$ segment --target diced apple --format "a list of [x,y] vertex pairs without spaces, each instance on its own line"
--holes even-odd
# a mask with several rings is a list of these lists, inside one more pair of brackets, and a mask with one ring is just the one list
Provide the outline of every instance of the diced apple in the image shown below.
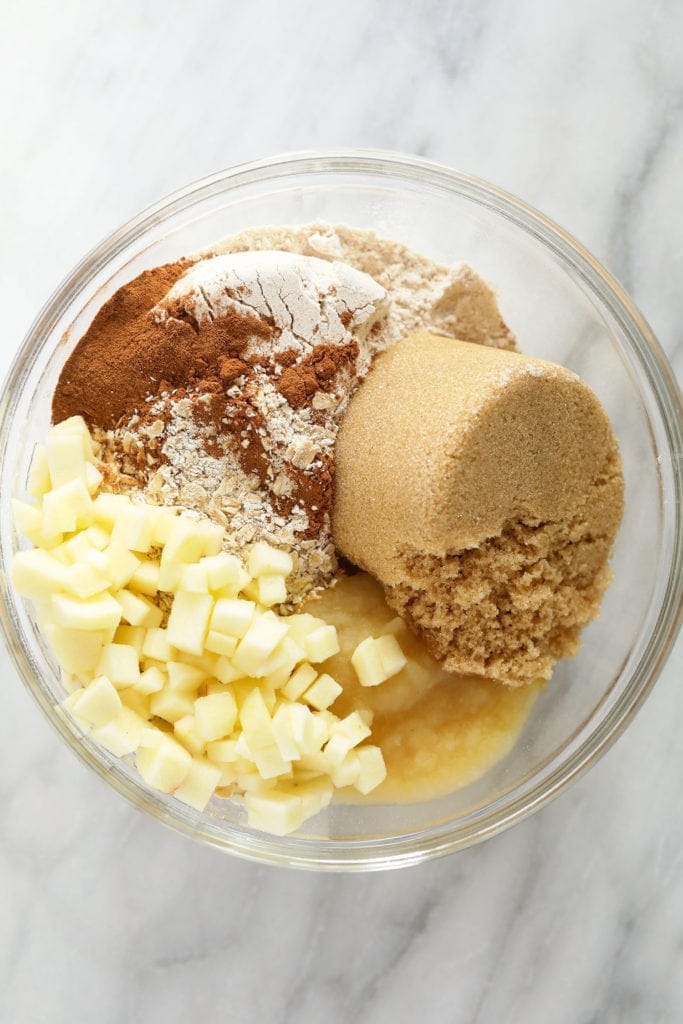
[[169,526],[167,539],[164,545],[161,560],[162,568],[180,563],[197,562],[203,555],[214,555],[220,552],[225,532],[223,528],[206,520],[202,521],[197,521],[187,517],[177,517]]
[[257,589],[258,601],[267,608],[287,601],[287,590],[284,576],[271,574],[259,576],[257,581]]
[[146,720],[127,707],[123,706],[118,716],[107,724],[94,730],[91,734],[92,738],[117,757],[123,757],[136,751],[143,733],[148,726]]
[[340,651],[336,628],[332,625],[323,625],[312,631],[305,637],[303,646],[306,654],[307,660],[313,663],[319,663],[324,661],[336,654]]
[[175,648],[169,643],[166,630],[159,627],[146,629],[142,652],[145,657],[154,659],[160,661],[170,661],[174,659],[176,654]]
[[303,820],[303,807],[301,797],[274,790],[268,794],[248,793],[245,797],[245,803],[248,814],[248,822],[250,827],[277,835],[284,836],[299,828]]
[[46,638],[61,668],[83,680],[92,674],[99,660],[105,641],[105,631],[85,631],[66,628],[53,622],[47,622],[43,627]]
[[204,648],[204,643],[208,630],[214,603],[212,597],[207,594],[195,594],[184,592],[179,592],[175,594],[167,627],[168,641],[179,650],[194,654],[200,655]]
[[271,746],[260,748],[254,751],[254,762],[261,778],[266,780],[282,777],[291,774],[291,762],[283,758],[280,750],[274,742]]
[[140,683],[140,674],[137,651],[134,647],[126,644],[110,643],[103,650],[99,662],[96,668],[96,673],[107,676],[119,690]]
[[330,804],[333,796],[334,788],[330,779],[325,777],[320,777],[302,782],[298,782],[292,791],[302,800],[303,822],[313,817]]
[[209,695],[196,699],[194,703],[194,712],[197,731],[206,742],[213,741],[228,737],[232,732],[237,719],[237,707],[234,695],[227,689],[225,692]]
[[284,618],[288,627],[289,635],[303,648],[305,639],[308,635],[316,630],[321,626],[326,625],[324,621],[307,613],[298,613]]
[[85,689],[79,688],[73,692],[57,706],[57,710],[68,720],[75,722],[79,727],[87,732],[92,728],[91,724],[86,718],[79,715],[77,711],[77,705]]
[[386,634],[376,639],[369,637],[362,641],[355,650],[351,658],[351,662],[362,686],[366,687],[379,685],[399,672],[406,665],[407,660],[401,649],[395,636],[391,634]]
[[339,765],[348,751],[357,746],[371,735],[371,730],[359,713],[355,711],[333,724],[330,729],[330,739],[326,745],[325,750],[332,764]]
[[112,542],[102,554],[105,560],[106,567],[105,571],[111,581],[112,589],[121,590],[129,581],[138,569],[140,564],[140,559],[130,551]]
[[84,688],[76,704],[76,711],[79,716],[86,719],[89,723],[96,727],[102,727],[117,717],[122,708],[121,700],[112,682],[104,675],[99,675]]
[[152,712],[150,706],[151,696],[142,693],[134,687],[129,687],[118,692],[124,705],[134,712],[147,722],[152,716]]
[[245,635],[253,620],[255,608],[254,602],[236,598],[220,598],[216,601],[212,614],[210,626],[211,631],[221,633],[241,639]]
[[358,753],[354,750],[349,750],[340,763],[332,768],[330,774],[333,784],[337,788],[341,788],[354,785],[358,782],[360,775],[360,764]]
[[203,557],[200,563],[206,572],[209,587],[212,591],[231,590],[236,594],[243,583],[243,567],[239,557],[225,552],[221,552],[217,554]]
[[209,591],[209,585],[207,572],[205,566],[200,562],[184,565],[180,573],[179,584],[180,589],[192,593],[207,594]]
[[274,738],[271,718],[265,703],[262,692],[258,687],[254,686],[242,703],[239,710],[239,717],[242,729],[251,751],[255,752],[259,749],[274,745]]
[[15,553],[11,571],[12,581],[17,590],[24,596],[35,599],[44,599],[64,589],[66,573],[66,567],[49,553],[38,548],[28,550]]
[[191,695],[166,686],[163,690],[151,696],[149,705],[151,713],[173,724],[180,719],[188,715],[192,715],[194,710],[194,703]]
[[19,534],[28,538],[34,543],[36,543],[36,539],[40,533],[43,520],[40,508],[15,499],[12,502],[13,520],[15,529]]
[[80,441],[82,448],[83,455],[86,460],[93,460],[96,455],[96,450],[98,447],[93,440],[85,420],[80,416],[76,415],[63,420],[51,427],[48,436],[50,437],[67,435],[77,437]]
[[386,777],[386,768],[381,749],[377,746],[369,745],[363,747],[359,747],[356,752],[359,764],[359,773],[354,785],[361,794],[365,795],[382,783]]
[[114,642],[118,644],[125,644],[134,647],[139,658],[141,657],[146,634],[146,630],[142,627],[126,625],[120,625],[117,630],[114,637]]
[[124,589],[119,591],[114,597],[121,610],[124,621],[132,625],[148,628],[158,627],[163,619],[163,614],[159,608],[143,596]]
[[137,692],[147,696],[161,691],[168,682],[168,676],[160,669],[156,666],[149,666],[141,672],[138,682],[134,683],[133,685]]
[[93,511],[95,522],[104,526],[111,532],[118,516],[130,508],[132,503],[127,495],[114,494],[109,492],[101,492],[93,501]]
[[121,508],[115,518],[112,530],[112,544],[135,552],[146,553],[152,547],[154,523],[149,506],[132,504]]
[[38,445],[34,450],[29,471],[27,485],[27,490],[33,497],[40,498],[50,490],[52,486],[46,449],[44,445]]
[[301,755],[300,749],[295,739],[290,716],[286,705],[282,704],[277,709],[272,719],[272,730],[276,744],[284,760],[291,762],[298,761]]
[[321,674],[317,679],[304,693],[303,698],[306,702],[319,711],[323,711],[329,707],[344,690],[329,674]]
[[90,598],[80,599],[61,594],[54,594],[51,600],[54,620],[57,625],[78,630],[102,630],[114,632],[120,622],[122,611],[120,604],[107,592]]
[[169,686],[171,690],[193,695],[207,678],[207,674],[203,669],[178,661],[168,662],[166,667],[169,679]]
[[287,633],[287,626],[271,612],[266,612],[252,622],[247,632],[241,640],[233,658],[233,665],[245,674],[257,678],[267,673],[266,667],[266,661],[277,645]]
[[77,479],[81,481],[85,488],[84,477],[86,459],[82,440],[78,434],[67,431],[59,431],[51,430],[48,434],[45,447],[51,482],[53,488],[60,488],[61,486]]
[[239,671],[233,664],[229,657],[225,656],[219,656],[214,665],[213,674],[221,684],[230,684],[244,677],[244,673]]
[[159,564],[149,559],[143,558],[136,567],[132,575],[126,582],[130,590],[152,597],[156,595],[159,589]]
[[205,748],[206,742],[197,730],[195,717],[188,714],[174,723],[174,735],[194,757],[203,753]]
[[205,642],[205,649],[213,653],[224,656],[229,657],[235,652],[238,641],[236,637],[227,635],[213,630],[209,630]]
[[98,492],[103,480],[103,474],[98,470],[94,464],[86,462],[84,472],[84,481],[89,494],[93,496]]
[[316,671],[309,663],[303,663],[297,667],[282,690],[283,695],[292,701],[298,700],[314,681],[318,675]]
[[407,665],[407,659],[403,652],[395,635],[391,634],[386,634],[376,639],[376,645],[387,680],[392,677],[402,670]]
[[223,764],[228,763],[234,763],[238,760],[239,756],[236,750],[236,741],[233,739],[227,739],[210,742],[206,745],[206,754],[209,759],[215,762]]
[[64,580],[64,589],[69,593],[80,598],[86,598],[102,592],[108,588],[110,582],[105,575],[88,562],[80,561],[71,565],[66,568]]
[[[166,793],[171,793],[179,787],[187,776],[192,765],[192,757],[182,745],[168,735],[155,730],[161,739],[153,746],[139,746],[136,756],[138,770],[144,781],[152,787]],[[146,730],[140,743],[144,743],[151,730]]]
[[249,553],[247,563],[247,570],[253,578],[272,575],[287,577],[293,570],[293,560],[291,554],[273,547],[265,542],[257,542],[252,547]]
[[205,759],[195,757],[185,778],[181,784],[174,792],[174,796],[178,799],[200,811],[204,810],[221,779],[221,771]]

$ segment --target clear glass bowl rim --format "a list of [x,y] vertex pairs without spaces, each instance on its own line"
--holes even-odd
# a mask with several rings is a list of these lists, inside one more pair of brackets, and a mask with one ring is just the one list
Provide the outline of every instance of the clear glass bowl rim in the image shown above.
[[657,619],[645,649],[615,706],[578,747],[536,783],[516,795],[514,791],[472,817],[409,836],[379,839],[319,841],[242,834],[238,828],[223,830],[169,802],[146,793],[109,772],[69,730],[53,706],[39,679],[35,678],[21,640],[6,564],[0,565],[0,623],[8,651],[23,682],[45,715],[78,757],[129,802],[152,817],[197,840],[258,862],[328,871],[365,871],[407,866],[465,848],[505,830],[539,809],[593,765],[622,733],[650,693],[677,636],[683,609],[683,441],[682,437],[683,403],[673,371],[647,322],[620,285],[576,239],[538,211],[512,195],[481,180],[430,161],[393,152],[349,149],[345,150],[297,152],[237,165],[191,183],[152,205],[103,240],[83,258],[55,290],[31,326],[7,374],[0,399],[0,459],[4,460],[9,429],[19,397],[39,352],[67,307],[117,255],[159,223],[231,188],[294,178],[303,174],[348,173],[393,178],[414,186],[430,186],[464,198],[505,218],[534,237],[572,269],[606,305],[621,328],[646,379],[662,420],[671,466],[673,522],[669,571]]

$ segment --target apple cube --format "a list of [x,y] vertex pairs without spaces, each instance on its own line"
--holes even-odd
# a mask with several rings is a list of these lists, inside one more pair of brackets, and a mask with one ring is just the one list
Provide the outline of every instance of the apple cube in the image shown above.
[[115,518],[112,530],[112,544],[133,551],[145,553],[152,547],[154,522],[148,506],[131,504],[121,508]]
[[247,675],[258,677],[267,674],[266,662],[268,658],[278,644],[287,633],[287,625],[272,612],[267,612],[254,620],[240,642],[233,658],[234,667]]
[[[166,793],[171,793],[178,788],[187,776],[192,765],[192,757],[186,749],[172,737],[157,730],[147,729],[143,734],[136,756],[138,770],[144,781],[152,787]],[[150,734],[153,730],[159,736],[154,738],[154,745],[141,745],[150,742]]]
[[233,738],[209,742],[206,747],[206,754],[209,759],[215,762],[223,764],[230,763],[234,763],[239,759],[239,755],[236,750],[236,742]]
[[108,588],[110,582],[105,575],[91,564],[81,561],[68,566],[65,573],[64,589],[69,593],[80,598],[86,598],[102,592]]
[[333,784],[337,788],[341,788],[353,785],[359,780],[360,772],[360,764],[358,754],[355,750],[349,750],[340,763],[332,768],[330,774]]
[[267,574],[258,577],[256,581],[257,585],[257,592],[258,600],[262,606],[268,607],[285,602],[287,599],[287,590],[284,576],[271,574]]
[[61,668],[65,671],[84,679],[92,674],[99,660],[105,641],[105,631],[85,631],[73,629],[69,629],[52,622],[47,622],[43,627],[46,638]]
[[359,774],[353,786],[364,796],[382,783],[386,777],[386,768],[381,749],[376,746],[368,745],[357,749],[356,753],[359,764]]
[[94,726],[98,727],[103,726],[117,717],[122,709],[121,699],[111,681],[104,675],[100,675],[87,685],[80,695],[76,705],[76,713]]
[[197,733],[207,742],[218,740],[229,736],[233,731],[237,718],[237,706],[234,696],[228,689],[223,692],[210,695],[196,699],[194,703],[194,711]]
[[392,677],[402,670],[407,665],[407,659],[403,652],[395,635],[391,634],[386,634],[376,639],[375,643],[381,659],[383,669],[387,679]]
[[43,529],[47,532],[70,532],[87,527],[93,520],[92,499],[82,478],[78,477],[49,492],[44,496],[42,509],[43,515]]
[[84,476],[84,481],[89,494],[93,496],[98,492],[103,480],[103,474],[91,463],[87,462],[85,465]]
[[179,588],[190,593],[194,593],[207,594],[209,590],[209,583],[206,568],[199,562],[183,566],[180,572],[179,583]]
[[96,670],[96,674],[107,676],[119,690],[140,683],[140,674],[137,650],[132,646],[126,644],[112,643],[104,647]]
[[278,778],[287,775],[291,775],[291,762],[283,758],[280,750],[275,743],[269,746],[257,749],[254,753],[254,762],[261,778],[267,780]]
[[123,705],[117,717],[106,724],[93,730],[91,735],[94,740],[118,757],[122,757],[135,752],[138,746],[143,732],[149,727],[145,719]]
[[210,652],[227,657],[229,657],[235,652],[238,641],[236,637],[226,635],[222,633],[211,630],[209,630],[205,642],[205,649]]
[[255,686],[245,698],[239,709],[239,717],[243,732],[250,750],[254,752],[262,748],[274,745],[274,738],[271,718],[265,703],[261,690]]
[[158,627],[163,619],[163,615],[160,609],[146,598],[127,590],[120,590],[114,597],[120,608],[124,621],[132,625],[150,628]]
[[379,685],[397,673],[406,665],[407,661],[394,635],[387,634],[375,639],[369,636],[357,646],[351,658],[351,662],[355,670],[361,685],[366,687]]
[[168,682],[168,676],[160,669],[156,666],[150,666],[141,672],[138,682],[133,684],[134,689],[141,694],[147,696],[161,691]]
[[77,705],[84,690],[81,687],[73,692],[57,706],[58,712],[67,720],[74,722],[83,730],[87,732],[91,729],[91,723],[85,718],[80,716],[77,711]]
[[85,488],[84,477],[86,458],[82,439],[77,433],[68,431],[58,431],[53,429],[48,432],[45,449],[52,487],[57,488],[75,480],[80,480]]
[[128,580],[124,581],[128,584],[129,589],[153,597],[156,595],[159,589],[159,564],[151,560],[143,558],[139,563]]
[[34,451],[28,475],[27,486],[27,490],[33,497],[40,498],[50,490],[52,486],[46,449],[44,445],[37,445]]
[[174,796],[178,799],[200,811],[204,810],[221,779],[222,772],[213,765],[209,763],[206,759],[195,757],[186,776],[181,784],[174,792]]
[[175,595],[167,627],[167,634],[169,642],[179,650],[199,655],[203,652],[205,639],[208,631],[214,603],[211,595],[180,592]]
[[207,675],[206,671],[200,668],[176,661],[168,663],[166,667],[169,679],[169,686],[171,690],[188,694],[194,694],[206,679]]
[[296,668],[282,690],[283,695],[292,701],[298,700],[314,681],[318,675],[316,671],[309,663],[303,663]]
[[94,460],[96,452],[99,448],[93,440],[85,420],[80,416],[76,415],[68,418],[51,427],[47,437],[52,437],[66,435],[77,437],[80,441],[82,447],[83,455],[86,460]]
[[198,732],[196,728],[196,722],[193,715],[187,715],[174,723],[174,735],[193,756],[197,756],[203,753],[206,745],[204,738]]
[[212,614],[210,626],[211,631],[228,635],[241,639],[245,635],[253,620],[255,608],[254,602],[236,598],[229,598],[221,597],[216,602]]
[[303,644],[307,660],[313,663],[319,663],[324,661],[336,654],[340,651],[336,628],[332,625],[322,625],[305,636]]
[[252,547],[247,558],[247,569],[252,578],[257,578],[273,575],[287,577],[293,570],[293,560],[291,554],[273,547],[264,542],[257,542]]
[[188,715],[192,715],[194,710],[194,702],[190,694],[167,687],[152,695],[149,704],[150,711],[152,715],[159,717],[172,724]]
[[135,687],[129,687],[118,692],[124,705],[134,712],[140,717],[147,722],[152,716],[150,705],[151,697],[140,692]]
[[274,790],[268,793],[246,793],[245,802],[248,814],[248,823],[250,827],[277,835],[283,836],[292,832],[299,828],[303,821],[303,807],[301,798],[293,794]]
[[114,638],[114,643],[129,645],[135,648],[138,658],[142,657],[142,650],[146,634],[146,630],[141,627],[126,625],[120,625],[116,631]]
[[357,746],[371,735],[371,731],[368,725],[356,710],[334,724],[330,727],[330,739],[325,748],[327,754],[332,764],[339,765],[348,751]]
[[129,550],[117,544],[112,543],[106,550],[100,553],[103,561],[90,554],[87,559],[97,567],[103,565],[103,570],[111,582],[112,588],[117,591],[126,586],[140,566],[140,560]]
[[95,522],[103,526],[111,532],[119,515],[125,512],[132,504],[129,497],[126,495],[115,494],[108,492],[102,492],[93,499],[93,513]]
[[166,630],[159,627],[155,627],[146,629],[142,650],[142,654],[146,657],[161,661],[170,661],[174,659],[176,654],[175,648],[169,643]]
[[302,800],[303,822],[313,817],[330,804],[333,796],[334,787],[330,779],[323,777],[320,777],[299,783],[292,791]]
[[213,591],[218,591],[228,589],[234,590],[235,595],[243,584],[243,565],[237,556],[225,552],[221,552],[215,555],[207,556],[202,558],[200,563],[206,572],[209,588]]
[[283,668],[287,670],[286,679],[297,664],[303,660],[305,656],[304,651],[291,637],[285,636],[280,642],[263,665],[263,674],[269,676]]
[[104,630],[113,633],[120,622],[122,611],[120,604],[108,593],[84,599],[80,599],[60,594],[53,594],[51,601],[54,621],[57,625],[78,630]]
[[187,517],[176,517],[168,528],[168,535],[162,552],[161,563],[162,568],[180,563],[196,562],[204,555],[214,555],[220,552],[225,531],[222,527],[208,521],[197,521]]
[[343,688],[328,674],[321,674],[317,679],[304,693],[303,698],[308,704],[320,711],[327,709],[337,698],[343,692]]
[[286,617],[285,621],[288,627],[289,634],[302,648],[306,637],[321,626],[327,625],[324,621],[307,613],[298,613]]
[[300,749],[295,739],[290,716],[286,705],[280,704],[272,718],[272,730],[276,744],[283,759],[290,762],[299,760],[301,753]]
[[50,554],[37,548],[29,550],[17,552],[12,563],[11,575],[13,584],[22,595],[35,599],[44,599],[64,589],[67,570],[65,566]]
[[30,539],[35,543],[35,539],[40,533],[43,521],[41,510],[37,506],[28,504],[13,498],[12,504],[13,520],[16,532]]

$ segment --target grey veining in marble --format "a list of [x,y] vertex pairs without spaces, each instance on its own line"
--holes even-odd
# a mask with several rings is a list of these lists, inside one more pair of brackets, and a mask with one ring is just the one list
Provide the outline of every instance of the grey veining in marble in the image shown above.
[[[604,760],[559,800],[522,825],[485,845],[420,868],[383,876],[323,877],[255,867],[204,849],[140,817],[86,772],[60,743],[19,685],[3,651],[0,796],[0,1021],[4,1024],[120,1024],[189,1021],[399,1024],[416,1020],[464,1024],[676,1024],[683,1019],[683,693],[683,649],[679,645],[646,707]],[[683,7],[678,0],[518,0],[422,0],[409,4],[366,0],[221,2],[64,0],[59,4],[5,0],[0,11],[0,291],[3,372],[40,304],[82,254],[108,232],[158,196],[225,165],[287,150],[345,145],[416,152],[495,182],[528,200],[571,230],[621,278],[647,316],[679,372],[683,369],[683,60]]]

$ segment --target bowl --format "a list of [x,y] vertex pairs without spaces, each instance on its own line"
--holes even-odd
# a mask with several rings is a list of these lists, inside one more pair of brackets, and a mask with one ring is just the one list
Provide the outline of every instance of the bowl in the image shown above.
[[[75,754],[109,785],[140,810],[199,841],[256,861],[321,870],[372,870],[409,865],[468,846],[500,832],[540,808],[593,764],[624,730],[652,688],[674,640],[681,613],[681,398],[666,359],[641,314],[607,271],[569,235],[530,207],[492,186],[428,162],[394,154],[352,151],[290,155],[232,168],[191,185],[156,204],[119,229],[87,255],[59,287],[35,320],[10,370],[2,397],[0,432],[1,481],[0,510],[2,630],[20,676],[46,716]],[[247,828],[242,808],[230,801],[214,799],[203,814],[144,785],[131,765],[98,747],[55,710],[64,695],[54,663],[37,628],[32,612],[7,582],[15,544],[9,499],[23,491],[33,445],[44,438],[50,419],[50,398],[63,364],[99,307],[119,286],[143,270],[200,249],[246,227],[320,220],[371,229],[449,265],[464,259],[496,287],[502,311],[525,352],[567,365],[591,384],[610,416],[620,443],[626,483],[626,509],[613,556],[614,579],[605,596],[600,618],[585,630],[579,655],[559,664],[511,753],[478,781],[442,799],[402,806],[332,806],[293,835],[279,839]]]

